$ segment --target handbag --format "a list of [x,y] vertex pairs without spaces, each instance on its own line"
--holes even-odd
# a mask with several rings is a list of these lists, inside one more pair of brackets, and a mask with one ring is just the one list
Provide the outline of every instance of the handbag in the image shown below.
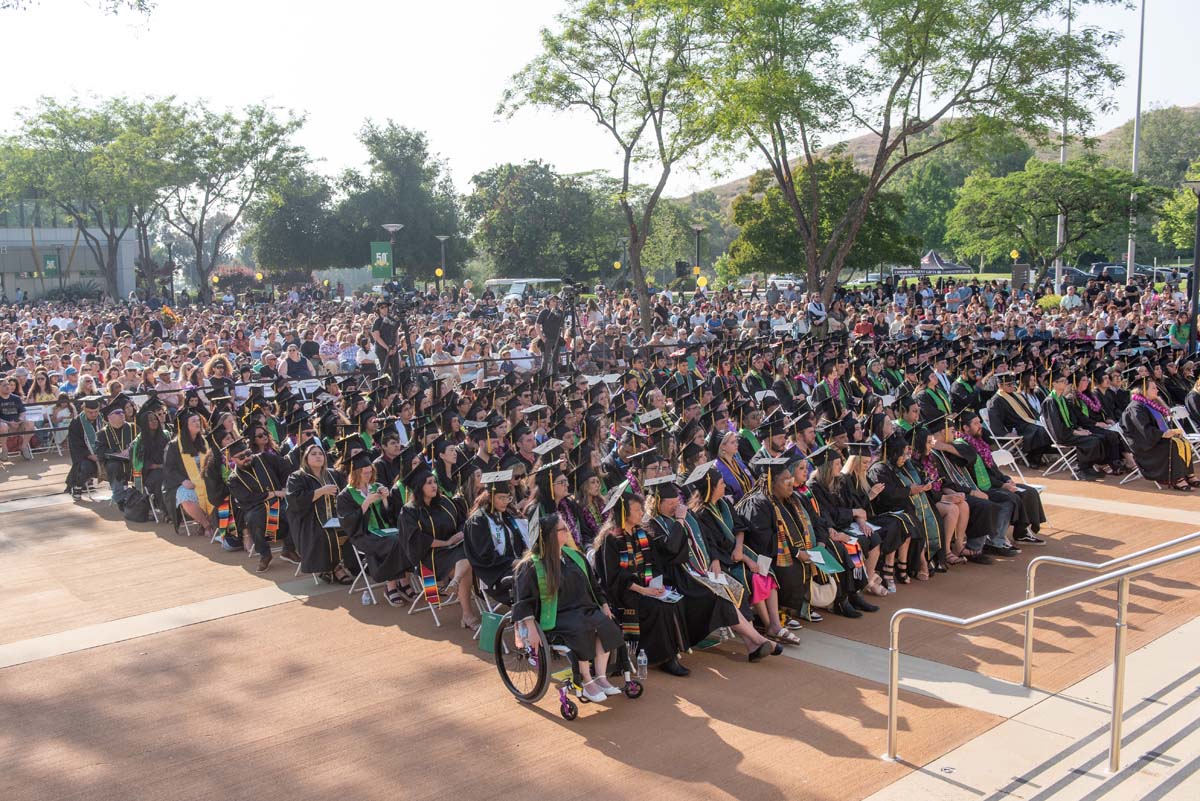
[[131,493],[124,503],[123,518],[128,522],[141,523],[149,521],[151,517],[151,504],[149,496],[144,493]]
[[827,579],[823,584],[817,580],[817,575],[825,576],[816,570],[809,583],[809,600],[810,606],[820,608],[830,608],[836,600],[837,592],[837,586],[834,580]]

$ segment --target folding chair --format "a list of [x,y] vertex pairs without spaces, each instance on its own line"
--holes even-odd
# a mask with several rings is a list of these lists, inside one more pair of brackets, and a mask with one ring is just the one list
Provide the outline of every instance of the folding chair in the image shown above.
[[1012,452],[1004,448],[991,451],[991,456],[997,468],[1011,467],[1017,474],[1020,478],[1022,484],[1027,482],[1022,472],[1018,463]]
[[1174,425],[1184,432],[1184,436],[1193,446],[1193,461],[1200,457],[1196,454],[1197,446],[1200,446],[1200,430],[1190,416],[1185,406],[1173,406],[1171,409]]
[[176,507],[174,525],[177,534],[182,529],[185,536],[192,536],[202,532],[202,528],[198,522],[191,519],[181,505]]
[[[1023,439],[1020,435],[1013,433],[998,434],[992,423],[989,410],[982,407],[979,412],[983,426],[987,434],[1000,449],[1008,451],[1013,457],[1024,462],[1026,466],[1030,466],[1025,454],[1020,447]],[[1018,467],[1017,472],[1021,474]]]
[[456,602],[456,597],[447,598],[442,596],[439,590],[439,600],[435,605],[426,595],[423,578],[420,574],[419,567],[414,567],[410,572],[410,586],[415,594],[415,599],[411,602],[408,613],[430,611],[437,627],[441,626],[437,611],[448,605]]
[[[1129,482],[1143,477],[1142,470],[1135,465],[1135,469],[1123,477],[1119,483],[1121,486]],[[1127,447],[1132,451],[1129,441],[1125,433],[1118,422],[1111,429],[1117,432]]]
[[[359,570],[348,590],[348,594],[353,595],[355,591],[361,589],[365,591],[370,599],[371,604],[376,604],[378,603],[374,590],[375,587],[383,586],[386,582],[372,582],[367,572],[365,559],[365,555],[351,543],[351,548],[358,563]],[[363,584],[360,589],[360,582]]]
[[1065,445],[1055,440],[1051,432],[1052,445],[1058,455],[1058,459],[1052,463],[1048,469],[1043,472],[1043,476],[1047,477],[1055,473],[1068,470],[1076,481],[1080,480],[1077,450],[1076,446]]

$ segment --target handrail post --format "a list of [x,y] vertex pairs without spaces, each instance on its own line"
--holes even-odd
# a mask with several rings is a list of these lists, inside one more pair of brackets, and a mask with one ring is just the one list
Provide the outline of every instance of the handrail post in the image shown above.
[[887,740],[887,748],[885,759],[889,761],[897,761],[897,743],[899,675],[899,625],[900,619],[893,617],[890,626],[889,651],[888,719]]
[[[1031,607],[1025,613],[1024,647],[1023,668],[1023,677],[1022,684],[1027,689],[1032,688],[1034,641],[1035,610]],[[1028,600],[1033,597],[1036,569],[1038,561],[1031,562],[1027,570],[1025,599]]]
[[1112,704],[1112,718],[1110,727],[1109,772],[1113,774],[1119,772],[1121,759],[1121,745],[1124,701],[1127,631],[1126,617],[1127,613],[1130,578],[1126,576],[1120,579],[1118,586],[1117,615],[1115,627]]

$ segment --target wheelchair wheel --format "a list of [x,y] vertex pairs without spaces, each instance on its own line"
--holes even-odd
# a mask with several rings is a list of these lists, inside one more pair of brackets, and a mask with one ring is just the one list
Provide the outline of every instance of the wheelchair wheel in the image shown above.
[[[497,669],[506,688],[521,702],[532,703],[541,699],[547,690],[550,670],[548,656],[537,635],[537,642],[519,647],[516,642],[516,628],[509,612],[504,617],[496,631],[494,643],[494,657]],[[536,625],[529,633],[539,635]]]
[[637,699],[644,693],[644,687],[638,680],[631,680],[626,682],[623,688],[624,694],[630,699]]
[[560,707],[560,713],[563,718],[568,721],[572,721],[576,719],[578,715],[578,706],[572,701],[566,698]]

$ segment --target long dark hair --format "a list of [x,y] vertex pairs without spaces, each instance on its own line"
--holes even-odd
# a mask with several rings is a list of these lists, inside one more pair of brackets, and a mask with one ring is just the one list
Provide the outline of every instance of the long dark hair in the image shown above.
[[545,590],[549,596],[556,596],[561,582],[561,546],[558,540],[557,529],[560,521],[556,512],[539,516],[537,535],[534,539],[530,548],[517,564],[514,573],[520,570],[531,562],[534,556],[540,558],[545,571],[546,585]]

